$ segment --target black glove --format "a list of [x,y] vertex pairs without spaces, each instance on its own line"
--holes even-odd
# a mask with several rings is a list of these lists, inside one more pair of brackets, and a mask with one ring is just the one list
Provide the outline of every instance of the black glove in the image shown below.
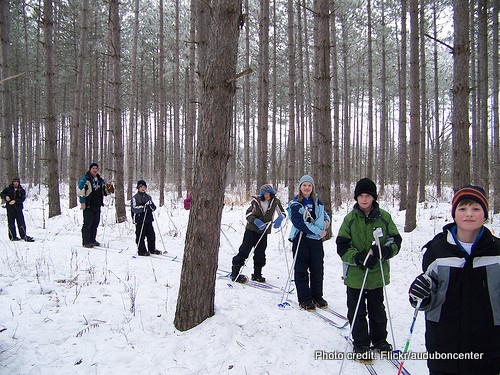
[[392,251],[390,247],[391,246],[381,246],[381,248],[379,251],[379,248],[375,243],[371,248],[373,252],[373,256],[378,259],[380,259],[380,253],[381,251],[382,256],[381,258],[382,260],[387,259],[392,255]]
[[421,300],[428,298],[431,294],[431,290],[432,280],[427,274],[423,273],[417,277],[411,285],[409,289],[409,294],[410,298],[416,301]]
[[[366,258],[368,253],[364,252],[358,252],[355,256],[355,261],[358,266],[362,268],[367,268],[371,269],[375,268],[378,262],[378,261],[372,254],[368,255],[368,256],[367,260]],[[365,264],[365,259],[366,259],[366,263]]]

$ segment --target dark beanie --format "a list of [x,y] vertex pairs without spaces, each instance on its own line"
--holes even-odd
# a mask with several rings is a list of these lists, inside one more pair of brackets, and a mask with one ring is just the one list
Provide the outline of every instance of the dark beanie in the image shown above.
[[147,185],[145,181],[143,180],[139,180],[137,183],[137,189],[141,188],[139,187],[142,186],[143,186],[147,188]]
[[91,162],[89,165],[89,170],[93,168],[91,167],[97,166],[95,167],[99,167],[97,163],[95,162]]
[[485,218],[486,220],[488,217],[488,202],[485,191],[482,187],[470,185],[466,185],[457,191],[454,195],[452,201],[452,217],[455,218],[455,213],[456,209],[461,201],[465,199],[469,199],[474,201],[481,205],[483,209]]
[[14,177],[12,180],[12,182],[15,182],[16,181],[20,183],[20,178],[18,177]]
[[375,184],[371,179],[367,178],[363,178],[357,182],[354,192],[354,199],[357,200],[357,197],[361,194],[369,194],[375,199],[373,200],[377,200],[378,196],[377,195],[377,189]]

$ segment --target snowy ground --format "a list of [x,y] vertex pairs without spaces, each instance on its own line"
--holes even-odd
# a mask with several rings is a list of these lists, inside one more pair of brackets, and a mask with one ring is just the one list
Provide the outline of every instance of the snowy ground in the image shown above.
[[[0,326],[8,329],[0,333],[0,375],[48,374],[337,374],[341,365],[341,360],[319,360],[314,358],[315,351],[344,352],[346,343],[340,334],[348,334],[348,329],[338,330],[310,313],[294,308],[282,310],[277,307],[283,295],[237,284],[234,288],[228,288],[226,280],[217,280],[215,315],[190,331],[178,332],[173,325],[180,276],[181,264],[165,257],[135,258],[134,227],[131,223],[115,224],[112,198],[107,197],[97,238],[109,249],[85,249],[81,247],[82,214],[78,208],[64,211],[59,217],[47,219],[47,197],[30,188],[24,210],[29,234],[35,238],[35,243],[10,242],[7,237],[5,209],[0,210],[3,228],[0,233]],[[398,212],[396,202],[381,200],[381,206],[390,212],[403,237],[403,250],[392,262],[391,282],[387,290],[396,346],[401,350],[406,340],[413,312],[407,300],[407,289],[414,277],[420,273],[421,247],[450,219],[449,191],[442,203],[422,203],[418,211],[418,228],[409,234],[403,232],[404,212]],[[157,248],[182,258],[189,212],[183,209],[182,201],[169,198],[167,205],[156,210]],[[219,264],[221,269],[230,269],[231,261],[242,240],[244,229],[244,216],[248,203],[231,205],[237,198],[229,195],[224,209]],[[291,261],[291,245],[286,239],[290,226],[278,231],[274,229],[268,240],[267,263],[263,273],[270,284],[284,286]],[[325,243],[325,267],[324,296],[332,308],[346,315],[344,286],[341,279],[342,267],[332,238]],[[424,351],[424,317],[419,315],[411,343],[411,351]],[[337,232],[344,216],[355,202],[351,199],[332,217],[333,232]],[[411,360],[404,365],[413,374],[427,374],[426,361]],[[358,362],[345,361],[343,374],[369,373]],[[377,361],[374,365],[379,374],[397,374],[397,369],[385,361]],[[500,219],[497,215],[488,226],[495,231]],[[251,259],[243,273],[249,275],[253,269]],[[62,196],[62,204],[67,206],[67,196]],[[152,191],[153,197],[156,203],[158,194]],[[293,292],[289,298],[297,300]]]

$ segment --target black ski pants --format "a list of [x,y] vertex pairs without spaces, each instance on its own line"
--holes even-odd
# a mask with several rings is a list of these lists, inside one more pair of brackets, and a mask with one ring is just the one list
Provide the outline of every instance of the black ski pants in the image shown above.
[[244,264],[254,246],[256,246],[254,252],[253,260],[254,262],[254,274],[261,275],[262,269],[266,263],[266,258],[265,251],[267,247],[267,233],[259,233],[246,229],[244,233],[244,237],[238,253],[232,260],[232,274],[234,278],[237,275]]
[[[354,345],[358,346],[362,345],[366,346],[370,346],[370,342],[374,344],[387,338],[387,319],[385,310],[383,288],[377,288],[372,290],[363,290],[357,316],[354,323],[354,328],[352,332]],[[348,318],[352,328],[354,314],[361,290],[347,287],[347,296]],[[366,320],[367,314],[369,319],[369,324]]]
[[322,240],[318,240],[307,238],[304,233],[297,235],[293,241],[292,249],[293,255],[298,251],[294,268],[294,277],[299,303],[306,302],[323,297],[324,260],[324,252]]
[[19,208],[14,205],[9,205],[7,202],[6,209],[7,207],[8,231],[9,239],[12,240],[17,237],[16,226],[15,226],[17,222],[17,227],[19,231],[20,239],[24,239],[26,235],[26,228],[25,221],[22,209]]
[[136,237],[136,243],[138,247],[138,254],[144,254],[147,252],[145,243],[145,239],[147,239],[147,247],[150,252],[156,249],[156,238],[154,230],[153,223],[152,222],[148,222],[143,224],[141,223],[136,224],[136,231],[135,229]]
[[83,245],[92,244],[96,242],[97,229],[99,225],[100,221],[101,207],[100,206],[96,207],[88,207],[83,210],[83,218],[82,235]]

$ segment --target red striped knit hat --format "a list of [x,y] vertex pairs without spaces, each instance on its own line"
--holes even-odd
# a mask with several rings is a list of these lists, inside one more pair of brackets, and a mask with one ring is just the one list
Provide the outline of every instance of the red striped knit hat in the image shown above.
[[466,185],[457,191],[454,195],[452,201],[452,217],[455,218],[455,212],[457,207],[460,202],[465,199],[469,199],[474,201],[481,205],[483,209],[485,218],[486,220],[488,217],[488,202],[485,191],[482,187],[470,185]]

